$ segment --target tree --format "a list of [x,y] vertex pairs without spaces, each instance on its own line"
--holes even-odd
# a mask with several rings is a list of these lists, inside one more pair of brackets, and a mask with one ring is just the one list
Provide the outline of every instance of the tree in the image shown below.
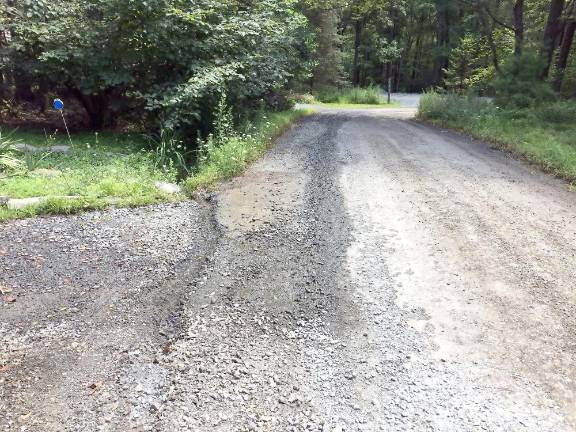
[[315,34],[315,47],[312,54],[314,66],[310,84],[311,90],[320,89],[337,86],[342,82],[343,68],[343,59],[341,49],[341,37],[338,32],[339,17],[336,9],[332,8],[321,9],[311,8],[305,8],[304,12],[308,19]]
[[53,90],[74,95],[85,108],[93,128],[112,126],[119,115],[145,118],[149,126],[178,128],[182,126],[197,128],[209,123],[204,106],[213,107],[222,89],[227,89],[232,102],[240,106],[249,106],[270,93],[279,90],[295,75],[302,72],[299,60],[302,40],[307,35],[305,18],[295,10],[292,0],[226,1],[198,0],[149,0],[145,2],[118,0],[63,0],[59,2],[44,0],[28,0],[16,3],[16,17],[9,27],[13,37],[8,53],[11,67],[18,68],[27,83],[37,87],[44,83]]
[[576,1],[572,1],[567,13],[566,19],[564,25],[556,69],[556,74],[553,83],[553,88],[559,93],[561,90],[566,68],[568,64],[568,60],[571,50],[576,30]]
[[562,25],[561,18],[565,3],[565,0],[551,0],[549,7],[548,16],[544,32],[542,52],[543,68],[539,78],[544,79],[548,77],[554,54],[559,42],[560,36],[562,32]]

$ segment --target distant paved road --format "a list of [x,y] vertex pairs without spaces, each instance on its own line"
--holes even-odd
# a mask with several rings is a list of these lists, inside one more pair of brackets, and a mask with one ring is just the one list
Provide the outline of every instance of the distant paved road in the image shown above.
[[392,93],[392,100],[399,102],[401,107],[406,108],[417,108],[422,94],[414,93]]

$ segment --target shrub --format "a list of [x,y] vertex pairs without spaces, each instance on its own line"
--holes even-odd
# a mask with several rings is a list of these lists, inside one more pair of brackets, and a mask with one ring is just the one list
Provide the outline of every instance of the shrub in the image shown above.
[[487,112],[494,109],[493,105],[489,102],[473,96],[462,96],[455,94],[439,94],[434,92],[430,92],[423,95],[421,98],[418,110],[418,116],[427,119],[434,119],[448,121],[452,121],[461,120],[480,113]]
[[569,123],[576,124],[576,103],[571,101],[560,101],[550,104],[546,104],[537,108],[536,113],[537,118],[543,121],[553,123]]
[[535,56],[529,55],[525,55],[520,57],[514,57],[503,69],[503,74],[494,82],[498,104],[505,106],[511,106],[521,108],[527,108],[536,105],[537,102],[550,102],[556,100],[556,95],[549,84],[538,79],[538,75],[542,69],[541,60]]

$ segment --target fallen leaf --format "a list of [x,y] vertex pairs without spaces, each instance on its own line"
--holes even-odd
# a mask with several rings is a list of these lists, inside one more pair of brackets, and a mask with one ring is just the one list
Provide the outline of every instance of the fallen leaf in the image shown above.
[[31,411],[26,414],[22,414],[18,419],[19,422],[24,422],[31,416],[32,412]]
[[11,296],[5,296],[4,299],[7,303],[15,303],[17,299],[15,298],[17,297]]
[[1,285],[0,286],[0,293],[3,294],[7,294],[12,292],[13,290],[12,288]]
[[8,371],[10,369],[10,365],[0,365],[0,373],[2,373]]
[[103,382],[99,381],[100,382],[96,382],[89,385],[88,388],[94,391],[95,392],[99,390],[103,385]]

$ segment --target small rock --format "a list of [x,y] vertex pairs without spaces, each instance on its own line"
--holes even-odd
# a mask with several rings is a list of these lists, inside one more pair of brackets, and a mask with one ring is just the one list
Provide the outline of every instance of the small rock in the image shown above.
[[58,145],[50,147],[50,150],[55,153],[61,153],[66,154],[70,152],[71,147],[67,145]]
[[[23,209],[30,206],[38,205],[44,202],[49,198],[45,197],[30,197],[32,198],[14,199],[9,199],[6,204],[9,209]],[[56,196],[55,198],[65,200],[76,200],[82,198],[79,196]]]
[[39,168],[32,171],[31,173],[37,175],[50,178],[54,178],[59,176],[63,173],[61,171],[52,169]]
[[14,147],[17,150],[22,152],[35,153],[42,151],[43,150],[39,148],[28,144],[15,144]]
[[180,186],[176,184],[163,182],[156,182],[155,184],[156,188],[162,192],[169,194],[177,194],[182,192],[182,190]]
[[9,199],[6,204],[8,208],[14,210],[23,209],[30,206],[37,205],[41,203],[46,200],[46,198],[36,197],[31,198],[15,199]]
[[298,401],[298,396],[295,394],[293,393],[289,395],[288,400],[287,398],[288,403],[293,403],[297,401]]

